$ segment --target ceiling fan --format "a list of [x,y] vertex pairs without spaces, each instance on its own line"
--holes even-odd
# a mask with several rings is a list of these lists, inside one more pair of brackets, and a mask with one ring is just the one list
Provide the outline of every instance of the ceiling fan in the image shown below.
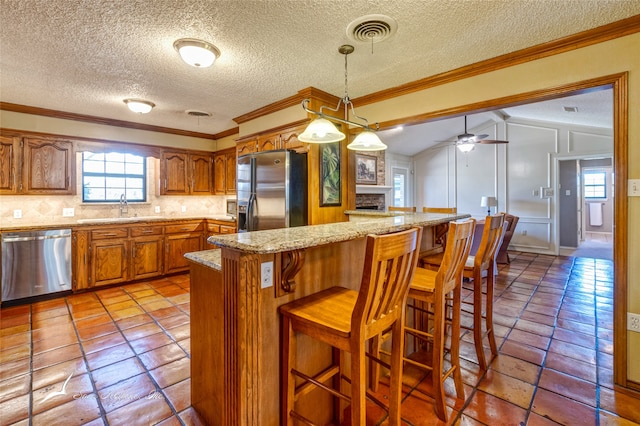
[[468,152],[474,149],[474,144],[501,144],[508,143],[508,141],[504,140],[485,139],[490,136],[486,134],[475,135],[467,132],[467,116],[464,116],[465,122],[464,129],[464,133],[457,136],[455,143],[459,150],[463,152]]

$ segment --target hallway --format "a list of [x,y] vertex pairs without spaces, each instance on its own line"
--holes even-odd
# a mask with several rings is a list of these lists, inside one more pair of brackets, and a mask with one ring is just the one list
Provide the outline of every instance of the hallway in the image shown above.
[[[181,275],[1,310],[0,393],[0,423],[23,425],[200,425],[197,415],[190,407],[190,378],[189,275]],[[466,331],[462,337],[462,364],[466,401],[448,397],[451,423],[469,425],[631,425],[640,424],[640,401],[612,389],[612,338],[613,263],[589,258],[558,257],[512,252],[510,265],[501,265],[496,289],[495,316],[499,353],[486,372],[479,371],[471,338]],[[442,424],[435,416],[427,391],[430,387],[430,377],[407,367],[402,414],[407,425]],[[372,425],[385,423],[386,412],[370,403],[368,416]]]

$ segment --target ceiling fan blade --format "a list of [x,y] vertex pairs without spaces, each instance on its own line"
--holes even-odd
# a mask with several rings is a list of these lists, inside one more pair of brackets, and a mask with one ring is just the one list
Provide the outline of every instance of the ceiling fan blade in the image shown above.
[[482,140],[490,136],[487,134],[480,134],[475,136],[475,140],[478,141]]
[[477,143],[482,144],[505,144],[509,142],[504,140],[499,140],[481,139],[483,140],[478,140]]

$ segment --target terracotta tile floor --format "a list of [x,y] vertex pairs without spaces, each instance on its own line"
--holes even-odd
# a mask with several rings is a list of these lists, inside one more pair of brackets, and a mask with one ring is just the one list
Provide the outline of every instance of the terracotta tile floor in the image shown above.
[[[0,425],[197,425],[201,423],[190,404],[189,276],[182,275],[20,306],[1,309],[0,360]],[[640,400],[615,391],[612,384],[612,311],[613,281],[612,262],[604,260],[512,253],[512,264],[501,266],[496,290],[495,321],[500,352],[486,372],[479,371],[469,331],[463,332],[461,351],[466,400],[448,396],[450,423],[466,425],[640,425]],[[407,367],[404,383],[403,418],[408,425],[440,424],[433,411],[429,394],[431,378]],[[386,412],[372,404],[369,416],[371,424],[386,424]],[[385,387],[381,386],[378,399],[384,400]],[[463,324],[470,317],[463,313]]]

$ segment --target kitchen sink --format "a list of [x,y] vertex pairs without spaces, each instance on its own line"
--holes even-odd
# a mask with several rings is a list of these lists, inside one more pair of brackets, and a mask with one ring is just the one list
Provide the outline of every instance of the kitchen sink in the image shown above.
[[163,216],[134,216],[132,217],[121,217],[101,218],[79,219],[76,223],[83,224],[89,224],[110,223],[133,222],[152,220],[161,220],[166,218]]

